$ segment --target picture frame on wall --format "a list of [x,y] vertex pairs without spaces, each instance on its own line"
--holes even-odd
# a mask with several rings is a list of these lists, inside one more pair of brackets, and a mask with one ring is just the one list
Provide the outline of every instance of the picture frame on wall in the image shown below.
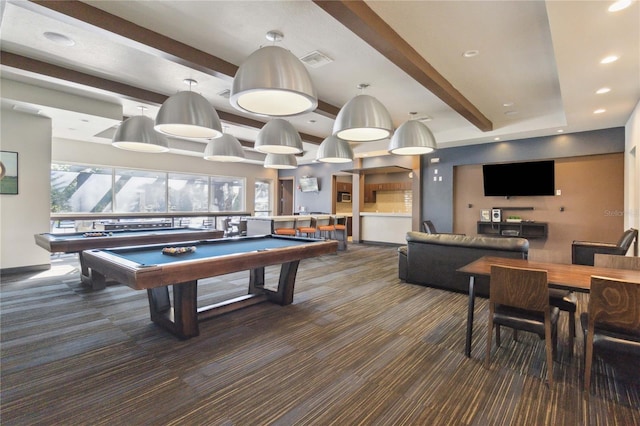
[[18,194],[18,153],[9,151],[0,151],[0,194],[5,194],[14,195]]
[[491,221],[491,217],[490,210],[488,209],[482,209],[481,211],[481,215],[480,220],[484,222],[489,222]]

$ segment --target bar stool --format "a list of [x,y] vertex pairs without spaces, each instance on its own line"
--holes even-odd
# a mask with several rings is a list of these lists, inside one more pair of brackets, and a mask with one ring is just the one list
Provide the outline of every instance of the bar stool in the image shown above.
[[303,234],[307,237],[312,237],[316,235],[317,229],[312,226],[312,217],[298,217],[296,220],[296,229],[299,235],[303,235]]
[[274,234],[279,235],[296,236],[297,232],[296,229],[296,218],[280,218],[280,220],[274,220],[273,224],[274,228]]
[[347,250],[347,218],[344,216],[333,216],[333,225],[335,229],[334,234],[335,237],[338,242],[338,250]]
[[328,239],[332,239],[335,228],[332,222],[331,216],[328,215],[324,216],[318,216],[314,217],[315,221],[315,227],[319,233],[320,238]]

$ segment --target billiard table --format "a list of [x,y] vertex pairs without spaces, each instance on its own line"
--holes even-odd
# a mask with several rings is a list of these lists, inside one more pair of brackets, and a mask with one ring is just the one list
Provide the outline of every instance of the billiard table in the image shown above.
[[222,238],[225,233],[221,230],[202,228],[157,228],[155,229],[140,229],[104,231],[81,232],[60,234],[44,233],[34,235],[36,244],[52,253],[62,252],[67,253],[79,253],[79,259],[81,267],[81,279],[97,290],[104,288],[104,282],[95,283],[84,261],[83,250],[109,248],[160,243],[171,243]]
[[[83,251],[85,263],[92,271],[95,281],[111,278],[136,290],[147,290],[151,320],[181,339],[187,339],[199,335],[198,321],[265,301],[286,305],[293,303],[294,287],[299,261],[303,259],[337,252],[338,242],[306,238],[263,235],[202,241],[176,245],[171,248],[195,248],[193,252],[171,255],[163,253],[164,245],[155,245]],[[197,280],[245,270],[250,270],[248,294],[205,307],[197,307]],[[281,265],[277,291],[265,288],[265,266]],[[170,298],[168,286],[172,286],[173,298]]]

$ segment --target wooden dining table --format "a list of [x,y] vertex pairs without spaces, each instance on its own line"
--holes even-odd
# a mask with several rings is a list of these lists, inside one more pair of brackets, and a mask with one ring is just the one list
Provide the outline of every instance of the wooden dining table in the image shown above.
[[640,285],[640,271],[597,267],[585,265],[563,264],[540,262],[523,259],[519,259],[485,256],[458,269],[458,272],[469,276],[469,295],[466,332],[465,355],[470,358],[471,351],[475,302],[475,290],[474,285],[475,277],[490,276],[491,272],[491,265],[546,270],[549,287],[587,293],[590,291],[591,277],[598,276],[636,282]]

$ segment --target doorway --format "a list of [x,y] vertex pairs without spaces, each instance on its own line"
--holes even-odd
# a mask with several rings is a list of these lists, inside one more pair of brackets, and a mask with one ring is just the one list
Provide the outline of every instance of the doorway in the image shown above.
[[293,176],[288,178],[280,178],[278,181],[277,199],[278,199],[277,211],[277,215],[293,215],[293,210],[294,202],[293,198],[294,192],[294,185]]

